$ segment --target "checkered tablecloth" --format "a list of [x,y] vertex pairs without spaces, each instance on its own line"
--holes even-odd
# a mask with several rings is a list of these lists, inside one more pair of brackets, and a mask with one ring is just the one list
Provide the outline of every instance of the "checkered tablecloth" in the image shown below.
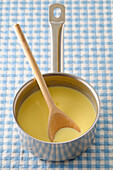
[[[113,0],[57,0],[41,0],[25,0],[1,0],[0,3],[0,169],[36,169],[38,168],[43,169],[54,168],[75,169],[73,168],[82,169],[113,169]],[[13,116],[12,106],[14,97],[17,92],[22,85],[33,77],[30,67],[19,44],[13,29],[13,24],[18,23],[21,25],[22,29],[26,36],[33,53],[42,73],[50,72],[51,68],[51,41],[50,28],[48,22],[48,10],[49,4],[57,2],[64,4],[66,8],[66,17],[64,33],[64,72],[70,73],[81,77],[88,81],[96,90],[100,98],[101,106],[100,116],[98,121],[96,137],[94,142],[88,150],[74,160],[62,162],[48,162],[40,160],[22,147],[19,138]]]

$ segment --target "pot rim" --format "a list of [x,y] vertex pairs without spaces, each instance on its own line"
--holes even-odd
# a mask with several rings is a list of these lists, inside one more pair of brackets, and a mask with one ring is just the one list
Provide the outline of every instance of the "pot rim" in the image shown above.
[[38,142],[55,145],[63,144],[76,141],[77,140],[78,140],[87,134],[95,125],[96,124],[99,117],[100,109],[100,100],[95,89],[94,89],[92,85],[91,85],[85,80],[80,77],[67,73],[63,73],[59,72],[57,73],[49,73],[43,74],[44,77],[49,76],[58,76],[56,75],[60,76],[59,75],[71,77],[78,80],[82,83],[86,85],[93,93],[94,95],[95,93],[95,97],[97,102],[98,108],[98,112],[97,112],[95,120],[91,126],[85,133],[78,137],[74,139],[68,141],[62,142],[51,142],[43,141],[32,136],[23,130],[16,119],[16,117],[14,113],[17,97],[21,91],[22,89],[26,88],[26,84],[27,85],[35,79],[33,78],[31,79],[24,84],[23,85],[17,92],[14,98],[13,103],[13,116],[16,123],[19,128],[22,132]]

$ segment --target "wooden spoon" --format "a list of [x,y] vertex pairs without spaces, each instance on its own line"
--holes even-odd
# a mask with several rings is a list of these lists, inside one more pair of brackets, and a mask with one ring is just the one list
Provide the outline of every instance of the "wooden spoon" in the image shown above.
[[49,138],[52,142],[54,141],[54,137],[57,131],[62,128],[66,127],[70,127],[76,129],[79,133],[80,131],[80,129],[72,119],[56,107],[56,106],[53,101],[51,96],[44,79],[40,71],[36,62],[30,49],[22,31],[18,23],[14,27],[15,32],[19,40],[24,52],[27,57],[33,72],[38,83],[42,93],[48,106],[49,110],[48,130],[48,134]]

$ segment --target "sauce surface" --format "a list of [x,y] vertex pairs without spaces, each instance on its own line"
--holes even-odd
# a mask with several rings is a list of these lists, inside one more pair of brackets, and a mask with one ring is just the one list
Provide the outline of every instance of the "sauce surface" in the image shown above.
[[[54,142],[63,142],[71,140],[76,138],[80,136],[86,132],[91,126],[95,120],[96,116],[95,110],[92,104],[88,98],[84,95],[78,91],[71,88],[56,86],[58,87],[50,87],[49,90],[53,99],[54,102],[59,109],[60,109],[74,120],[79,127],[80,127],[81,131],[80,133],[73,129],[69,128],[64,128],[58,131],[55,136]],[[27,98],[20,107],[18,115],[17,120],[22,129],[30,135],[38,139],[43,141],[50,142],[50,141],[47,134],[48,121],[49,111],[47,105],[41,92],[42,91],[36,91]]]

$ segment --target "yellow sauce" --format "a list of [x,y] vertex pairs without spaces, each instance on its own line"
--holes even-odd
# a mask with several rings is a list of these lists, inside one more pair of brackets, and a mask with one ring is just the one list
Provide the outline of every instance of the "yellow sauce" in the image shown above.
[[[62,142],[71,140],[80,136],[86,132],[91,126],[95,120],[96,116],[95,110],[92,104],[88,98],[84,95],[78,91],[70,88],[64,87],[59,87],[61,86],[57,87],[50,87],[49,90],[54,101],[57,107],[73,119],[80,128],[81,129],[81,133],[80,133],[73,129],[69,128],[64,128],[58,131],[55,136],[54,142]],[[30,95],[23,103],[20,108],[17,119],[19,124],[25,132],[26,132],[30,135],[40,140],[50,142],[50,141],[47,134],[48,120],[49,111],[46,103],[40,90]]]

